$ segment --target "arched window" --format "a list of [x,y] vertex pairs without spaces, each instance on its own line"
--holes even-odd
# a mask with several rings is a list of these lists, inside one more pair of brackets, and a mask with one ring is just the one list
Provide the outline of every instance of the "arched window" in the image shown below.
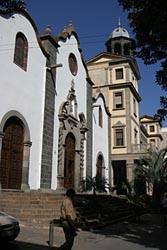
[[99,126],[102,127],[103,127],[103,121],[102,110],[100,106],[99,109]]
[[14,59],[14,63],[16,64],[26,71],[27,67],[28,50],[28,42],[26,38],[23,34],[19,32],[18,34],[17,32],[15,43]]
[[130,45],[131,44],[128,43],[124,44],[124,55],[130,55]]
[[116,43],[114,47],[114,53],[117,54],[121,54],[121,45],[122,44]]

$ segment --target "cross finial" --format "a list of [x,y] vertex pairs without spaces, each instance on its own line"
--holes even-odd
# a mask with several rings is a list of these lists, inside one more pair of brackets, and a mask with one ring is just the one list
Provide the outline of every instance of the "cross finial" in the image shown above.
[[118,27],[122,27],[121,26],[120,16],[118,19]]

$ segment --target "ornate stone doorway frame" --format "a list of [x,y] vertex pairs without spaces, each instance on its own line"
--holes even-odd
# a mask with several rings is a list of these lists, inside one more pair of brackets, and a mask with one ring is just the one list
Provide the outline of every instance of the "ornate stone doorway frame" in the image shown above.
[[[84,113],[80,113],[78,116],[77,109],[78,107],[76,95],[75,96],[74,81],[71,82],[71,87],[67,96],[67,100],[63,102],[60,106],[59,111],[59,130],[58,153],[58,173],[57,190],[61,190],[67,188],[66,184],[66,175],[65,177],[66,172],[67,162],[64,161],[67,159],[65,155],[70,150],[66,147],[70,147],[66,143],[66,139],[69,134],[75,139],[75,145],[73,149],[73,154],[71,164],[75,165],[74,174],[74,178],[72,186],[77,190],[78,190],[80,186],[80,182],[83,178],[84,164],[84,156],[85,152],[84,147],[85,134],[88,130],[87,128],[86,121]],[[70,159],[69,162],[70,165]]]

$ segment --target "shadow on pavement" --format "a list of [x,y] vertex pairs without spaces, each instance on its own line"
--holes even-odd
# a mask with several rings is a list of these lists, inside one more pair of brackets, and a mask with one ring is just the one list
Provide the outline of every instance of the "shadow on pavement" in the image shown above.
[[54,246],[53,248],[48,246],[41,245],[32,243],[22,242],[16,240],[11,242],[5,243],[3,244],[3,248],[1,249],[6,250],[48,250],[51,249],[49,250],[53,249],[55,250],[58,249]]
[[139,221],[133,222],[129,222],[127,221],[110,226],[97,231],[96,232],[96,233],[105,235],[106,237],[119,238],[121,237],[124,241],[127,241],[142,245],[146,247],[159,249],[162,250],[166,250],[167,248],[167,229],[163,227],[163,219],[161,214],[145,214]]

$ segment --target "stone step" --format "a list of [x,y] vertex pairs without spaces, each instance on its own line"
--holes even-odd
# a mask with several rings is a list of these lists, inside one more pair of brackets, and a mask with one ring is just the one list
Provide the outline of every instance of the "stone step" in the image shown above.
[[21,222],[19,223],[34,223],[46,226],[48,226],[51,220],[55,219],[60,217],[60,205],[64,196],[63,194],[50,193],[30,192],[22,193],[24,192],[1,192],[0,195],[0,210],[10,214],[15,217]]
[[[80,195],[77,204],[77,210],[79,218],[79,224],[83,229],[84,230],[89,230],[96,229],[125,220],[126,219],[133,219],[135,218],[135,214],[134,205],[133,207],[131,203],[129,203],[127,199],[122,199],[119,197],[115,197],[109,196],[105,197],[100,196],[92,197],[84,195],[82,200]],[[80,201],[80,205],[79,207],[79,203]],[[143,210],[143,212],[145,211],[147,210]]]
[[[52,220],[60,217],[60,207],[64,194],[50,193],[43,193],[35,191],[29,192],[3,192],[3,190],[0,194],[0,210],[8,213],[12,215],[18,219],[22,224],[26,223],[31,224],[36,224],[41,226],[48,227]],[[134,210],[131,205],[127,203],[127,200],[123,199],[122,200],[115,197],[109,196],[104,196],[104,200],[102,196],[96,197],[96,203],[93,201],[94,197],[89,195],[77,195],[76,198],[75,207],[77,211],[78,219],[78,225],[84,229],[89,230],[102,227],[109,224],[115,223],[118,221],[124,220],[126,218],[132,218],[134,215]],[[95,204],[99,204],[96,206]]]
[[92,227],[93,230],[97,230],[110,225],[115,224],[119,222],[132,219],[132,217],[129,213],[128,215],[124,215],[123,217],[123,215],[120,217],[114,218],[106,221],[102,221],[102,222]]

